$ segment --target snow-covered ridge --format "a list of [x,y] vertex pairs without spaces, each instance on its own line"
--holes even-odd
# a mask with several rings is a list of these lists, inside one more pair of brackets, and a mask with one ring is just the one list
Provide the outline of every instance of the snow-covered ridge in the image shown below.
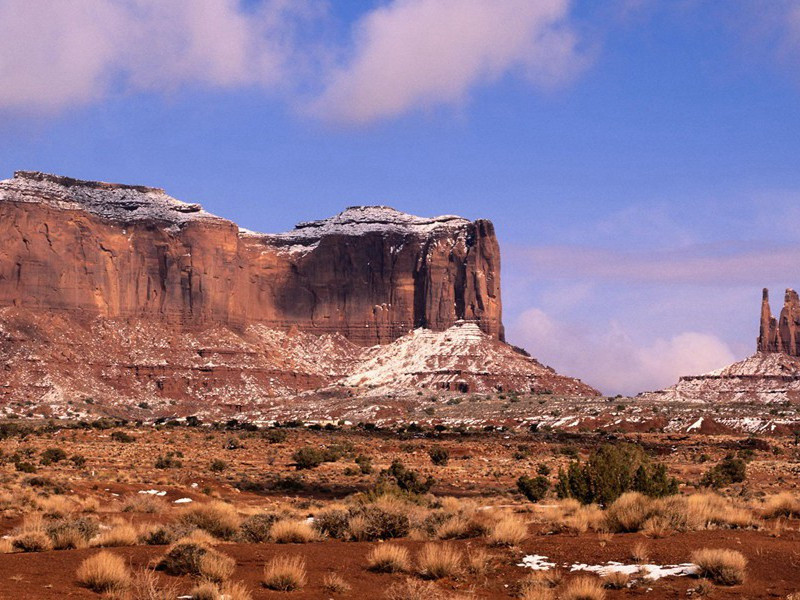
[[350,235],[354,236],[374,232],[420,233],[426,234],[440,228],[459,228],[469,224],[468,220],[457,216],[449,215],[427,218],[407,214],[387,206],[352,206],[337,215],[326,219],[298,223],[293,231],[275,236],[284,238],[310,240],[318,239],[327,235]]
[[[84,210],[99,217],[120,222],[131,222],[147,220],[163,221],[176,225],[199,220],[214,220],[225,224],[229,221],[205,211],[199,204],[183,202],[168,195],[163,189],[143,186],[81,180],[62,176],[30,171],[17,171],[12,179],[0,180],[0,201],[45,204],[67,210]],[[315,241],[329,235],[359,236],[366,233],[387,232],[421,234],[426,235],[438,229],[457,229],[469,224],[468,220],[451,215],[426,218],[407,214],[387,206],[353,206],[330,218],[299,223],[291,232],[272,234],[259,233],[239,227],[239,236],[259,239],[268,244],[275,244],[291,251],[308,251]]]
[[220,218],[205,211],[199,204],[185,203],[170,196],[163,190],[158,188],[81,180],[38,172],[16,171],[13,178],[0,181],[0,201],[46,204],[68,210],[84,210],[94,215],[110,220],[128,222],[147,220],[165,221],[174,224],[206,219],[224,221]]

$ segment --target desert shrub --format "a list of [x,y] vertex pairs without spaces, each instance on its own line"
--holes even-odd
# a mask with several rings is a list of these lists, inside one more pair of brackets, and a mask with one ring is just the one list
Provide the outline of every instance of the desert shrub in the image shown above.
[[11,538],[11,545],[13,550],[21,552],[42,552],[52,549],[52,542],[50,538],[44,531],[36,529],[26,530]]
[[351,590],[351,586],[340,576],[334,573],[328,573],[323,580],[323,587],[326,592],[335,594],[346,593]]
[[252,597],[247,587],[240,583],[233,583],[229,582],[221,584],[216,584],[210,581],[202,581],[191,590],[189,594],[192,600],[252,600]]
[[280,443],[285,442],[288,436],[287,431],[280,429],[270,429],[262,432],[262,437],[270,443]]
[[76,468],[81,468],[85,466],[87,459],[82,455],[78,454],[74,454],[69,460],[71,461]]
[[14,464],[16,471],[23,473],[31,474],[36,473],[37,469],[35,465],[31,461],[15,460]]
[[315,519],[313,525],[320,533],[335,539],[346,539],[349,534],[349,521],[351,516],[349,511],[335,508],[331,508],[320,512],[315,515]]
[[92,545],[98,547],[109,547],[132,546],[137,544],[138,540],[138,533],[136,528],[128,522],[121,521],[114,524],[111,529],[103,531],[97,536],[90,541]]
[[98,593],[121,592],[128,588],[131,583],[131,575],[123,559],[107,551],[102,551],[86,559],[81,563],[76,573],[76,578],[80,584]]
[[298,470],[309,469],[313,469],[326,462],[335,462],[342,456],[337,451],[327,448],[319,448],[310,446],[306,446],[299,449],[293,453],[292,458]]
[[444,600],[446,597],[443,591],[430,582],[416,580],[409,578],[402,582],[397,582],[388,587],[385,594],[386,600]]
[[800,517],[800,499],[791,493],[787,492],[778,494],[767,499],[764,505],[763,513],[766,518],[773,518],[784,517],[788,518],[795,517]]
[[448,464],[450,455],[447,449],[437,445],[429,449],[428,453],[432,463],[438,466],[443,466]]
[[373,472],[372,459],[365,455],[361,454],[355,457],[354,461],[358,466],[362,474],[369,474]]
[[735,528],[743,528],[751,526],[755,521],[750,511],[737,507],[728,499],[713,493],[695,494],[686,499],[686,515],[687,529],[703,529],[713,526],[719,526]]
[[277,556],[265,565],[262,580],[262,584],[269,589],[279,591],[293,591],[301,589],[305,586],[307,578],[305,561],[302,557],[296,556]]
[[129,591],[129,598],[137,600],[173,600],[179,595],[176,586],[162,586],[156,574],[151,569],[142,569],[134,572]]
[[605,589],[614,589],[616,590],[625,589],[628,585],[630,581],[630,576],[626,573],[618,571],[613,571],[604,576],[602,584]]
[[745,481],[746,477],[746,462],[740,458],[729,455],[720,462],[709,469],[704,475],[700,482],[704,487],[720,488]]
[[533,478],[523,475],[517,481],[517,486],[519,490],[526,498],[532,502],[538,502],[544,498],[550,487],[550,481],[545,477],[539,474],[537,477]]
[[644,524],[652,514],[653,505],[651,499],[640,493],[636,492],[627,492],[613,502],[606,511],[606,522],[609,529],[614,532],[635,532],[641,530]]
[[160,559],[155,568],[165,572],[170,575],[188,575],[201,576],[201,560],[205,555],[215,551],[205,544],[191,541],[180,540],[169,548],[165,555]]
[[154,467],[158,469],[165,469],[180,468],[183,466],[182,461],[180,461],[176,453],[170,452],[166,454],[158,457],[155,463],[154,462]]
[[550,589],[558,587],[561,583],[563,578],[563,573],[559,570],[543,570],[539,571],[535,571],[527,575],[521,580],[517,586],[524,597],[526,592],[536,589]]
[[390,573],[407,572],[410,568],[410,557],[408,551],[403,547],[392,544],[381,544],[374,547],[367,557],[368,569],[375,572]]
[[279,519],[278,514],[262,512],[250,516],[243,520],[240,526],[240,536],[243,541],[250,543],[261,543],[269,540],[270,531],[273,525]]
[[726,549],[701,549],[692,553],[691,561],[698,566],[698,575],[711,580],[715,583],[728,586],[741,584],[744,580],[747,559],[739,552]]
[[419,473],[406,467],[400,460],[394,460],[389,469],[382,472],[383,477],[393,481],[400,489],[411,494],[424,494],[428,492],[435,483],[435,479],[432,477],[423,478]]
[[586,576],[580,576],[569,581],[564,587],[559,595],[559,600],[603,600],[606,594],[603,588],[597,579]]
[[219,501],[214,501],[207,503],[190,505],[177,521],[188,526],[196,527],[222,539],[231,539],[238,531],[241,521],[236,509],[232,505]]
[[640,446],[633,444],[622,443],[613,445],[607,444],[603,445],[592,453],[586,463],[575,461],[571,462],[566,471],[560,468],[556,490],[559,498],[574,498],[585,504],[596,502],[607,506],[627,491],[635,491],[649,496],[660,497],[676,493],[678,488],[677,479],[668,477],[665,465],[652,462]]
[[497,546],[513,546],[522,542],[527,535],[527,524],[521,519],[515,515],[511,514],[507,514],[494,523],[487,536],[487,540],[490,545]]
[[200,575],[205,579],[218,583],[224,582],[230,578],[234,571],[235,567],[235,561],[228,556],[218,552],[214,551],[207,553],[200,557],[199,567]]
[[469,547],[464,559],[464,567],[467,572],[473,575],[483,575],[490,571],[493,555],[486,551],[485,549],[477,547]]
[[426,579],[439,579],[445,577],[455,576],[460,572],[462,559],[461,553],[453,546],[446,544],[430,544],[425,544],[417,556],[417,564],[420,576]]
[[408,514],[397,508],[387,508],[376,505],[366,505],[356,509],[352,512],[348,527],[352,537],[357,540],[368,541],[405,537],[410,533],[411,523]]
[[160,513],[166,509],[166,504],[163,499],[149,494],[138,494],[128,499],[123,506],[122,512],[130,512],[152,514]]
[[228,464],[226,461],[219,459],[215,459],[211,461],[209,468],[212,472],[219,473],[224,472],[228,468]]
[[166,525],[155,525],[140,532],[139,539],[140,542],[147,545],[167,545],[172,543],[181,538],[187,531],[180,526]]
[[318,535],[310,523],[306,521],[285,519],[276,521],[273,525],[270,531],[270,540],[276,543],[307,543],[318,539]]
[[96,519],[87,517],[79,517],[75,518],[62,518],[45,523],[45,531],[52,541],[54,549],[74,549],[83,547],[99,532],[99,524]]
[[122,443],[132,443],[136,441],[135,437],[122,430],[117,430],[112,432],[110,436],[111,440]]
[[41,463],[45,465],[61,462],[62,460],[66,460],[68,456],[64,450],[60,448],[48,448],[41,453]]

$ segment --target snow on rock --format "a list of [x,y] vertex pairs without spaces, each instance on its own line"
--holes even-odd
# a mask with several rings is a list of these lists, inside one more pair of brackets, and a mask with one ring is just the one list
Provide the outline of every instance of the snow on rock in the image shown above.
[[199,204],[182,202],[168,195],[162,189],[143,186],[87,181],[37,172],[17,171],[13,178],[0,181],[0,201],[39,203],[46,203],[62,209],[83,210],[103,218],[125,222],[148,220],[166,221],[177,225],[196,220],[224,220],[203,210]]
[[162,497],[166,495],[168,493],[165,491],[161,491],[153,489],[149,489],[151,490],[142,490],[138,491],[138,494],[154,495],[157,496]]
[[675,565],[633,564],[628,565],[618,562],[610,561],[604,565],[572,564],[569,571],[584,571],[596,573],[602,577],[606,576],[612,573],[623,573],[629,575],[640,573],[649,580],[657,580],[664,577],[677,576],[690,576],[696,574],[698,570],[697,566],[691,563],[687,563]]
[[172,503],[178,504],[182,504],[194,502],[193,501],[191,498],[181,498],[176,500]]
[[555,567],[555,563],[546,561],[548,557],[539,555],[527,555],[523,557],[521,562],[517,564],[517,566],[529,568],[536,571],[548,570]]

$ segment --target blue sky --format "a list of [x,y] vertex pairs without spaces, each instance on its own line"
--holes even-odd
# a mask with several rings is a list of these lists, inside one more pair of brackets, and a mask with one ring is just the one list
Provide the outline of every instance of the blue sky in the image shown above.
[[545,362],[614,394],[652,389],[748,355],[754,350],[761,286],[771,287],[774,311],[780,309],[783,288],[800,284],[800,1],[620,0],[604,3],[557,0],[390,0],[382,1],[230,0],[0,0],[0,177],[19,169],[40,170],[83,178],[155,185],[257,231],[282,231],[301,220],[329,216],[352,204],[386,204],[421,215],[452,213],[494,220],[503,250],[503,288],[507,336]]

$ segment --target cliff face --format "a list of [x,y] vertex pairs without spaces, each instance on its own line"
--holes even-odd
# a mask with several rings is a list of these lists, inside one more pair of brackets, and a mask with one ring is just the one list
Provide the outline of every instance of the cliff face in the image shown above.
[[795,357],[800,356],[800,299],[797,292],[791,289],[786,290],[784,298],[784,305],[777,320],[773,315],[769,304],[768,289],[763,290],[759,337],[757,343],[757,351],[768,353],[781,353]]
[[404,214],[387,207],[353,207],[330,219],[300,224],[290,233],[272,235],[251,233],[194,205],[174,200],[161,189],[83,181],[38,173],[19,172],[0,184],[0,306],[37,311],[57,311],[84,318],[144,319],[191,328],[219,324],[241,329],[254,324],[285,331],[293,327],[314,334],[339,333],[359,345],[385,344],[420,326],[441,332],[460,320],[474,321],[489,336],[502,340],[499,249],[491,221],[472,221],[450,216],[427,219]]

